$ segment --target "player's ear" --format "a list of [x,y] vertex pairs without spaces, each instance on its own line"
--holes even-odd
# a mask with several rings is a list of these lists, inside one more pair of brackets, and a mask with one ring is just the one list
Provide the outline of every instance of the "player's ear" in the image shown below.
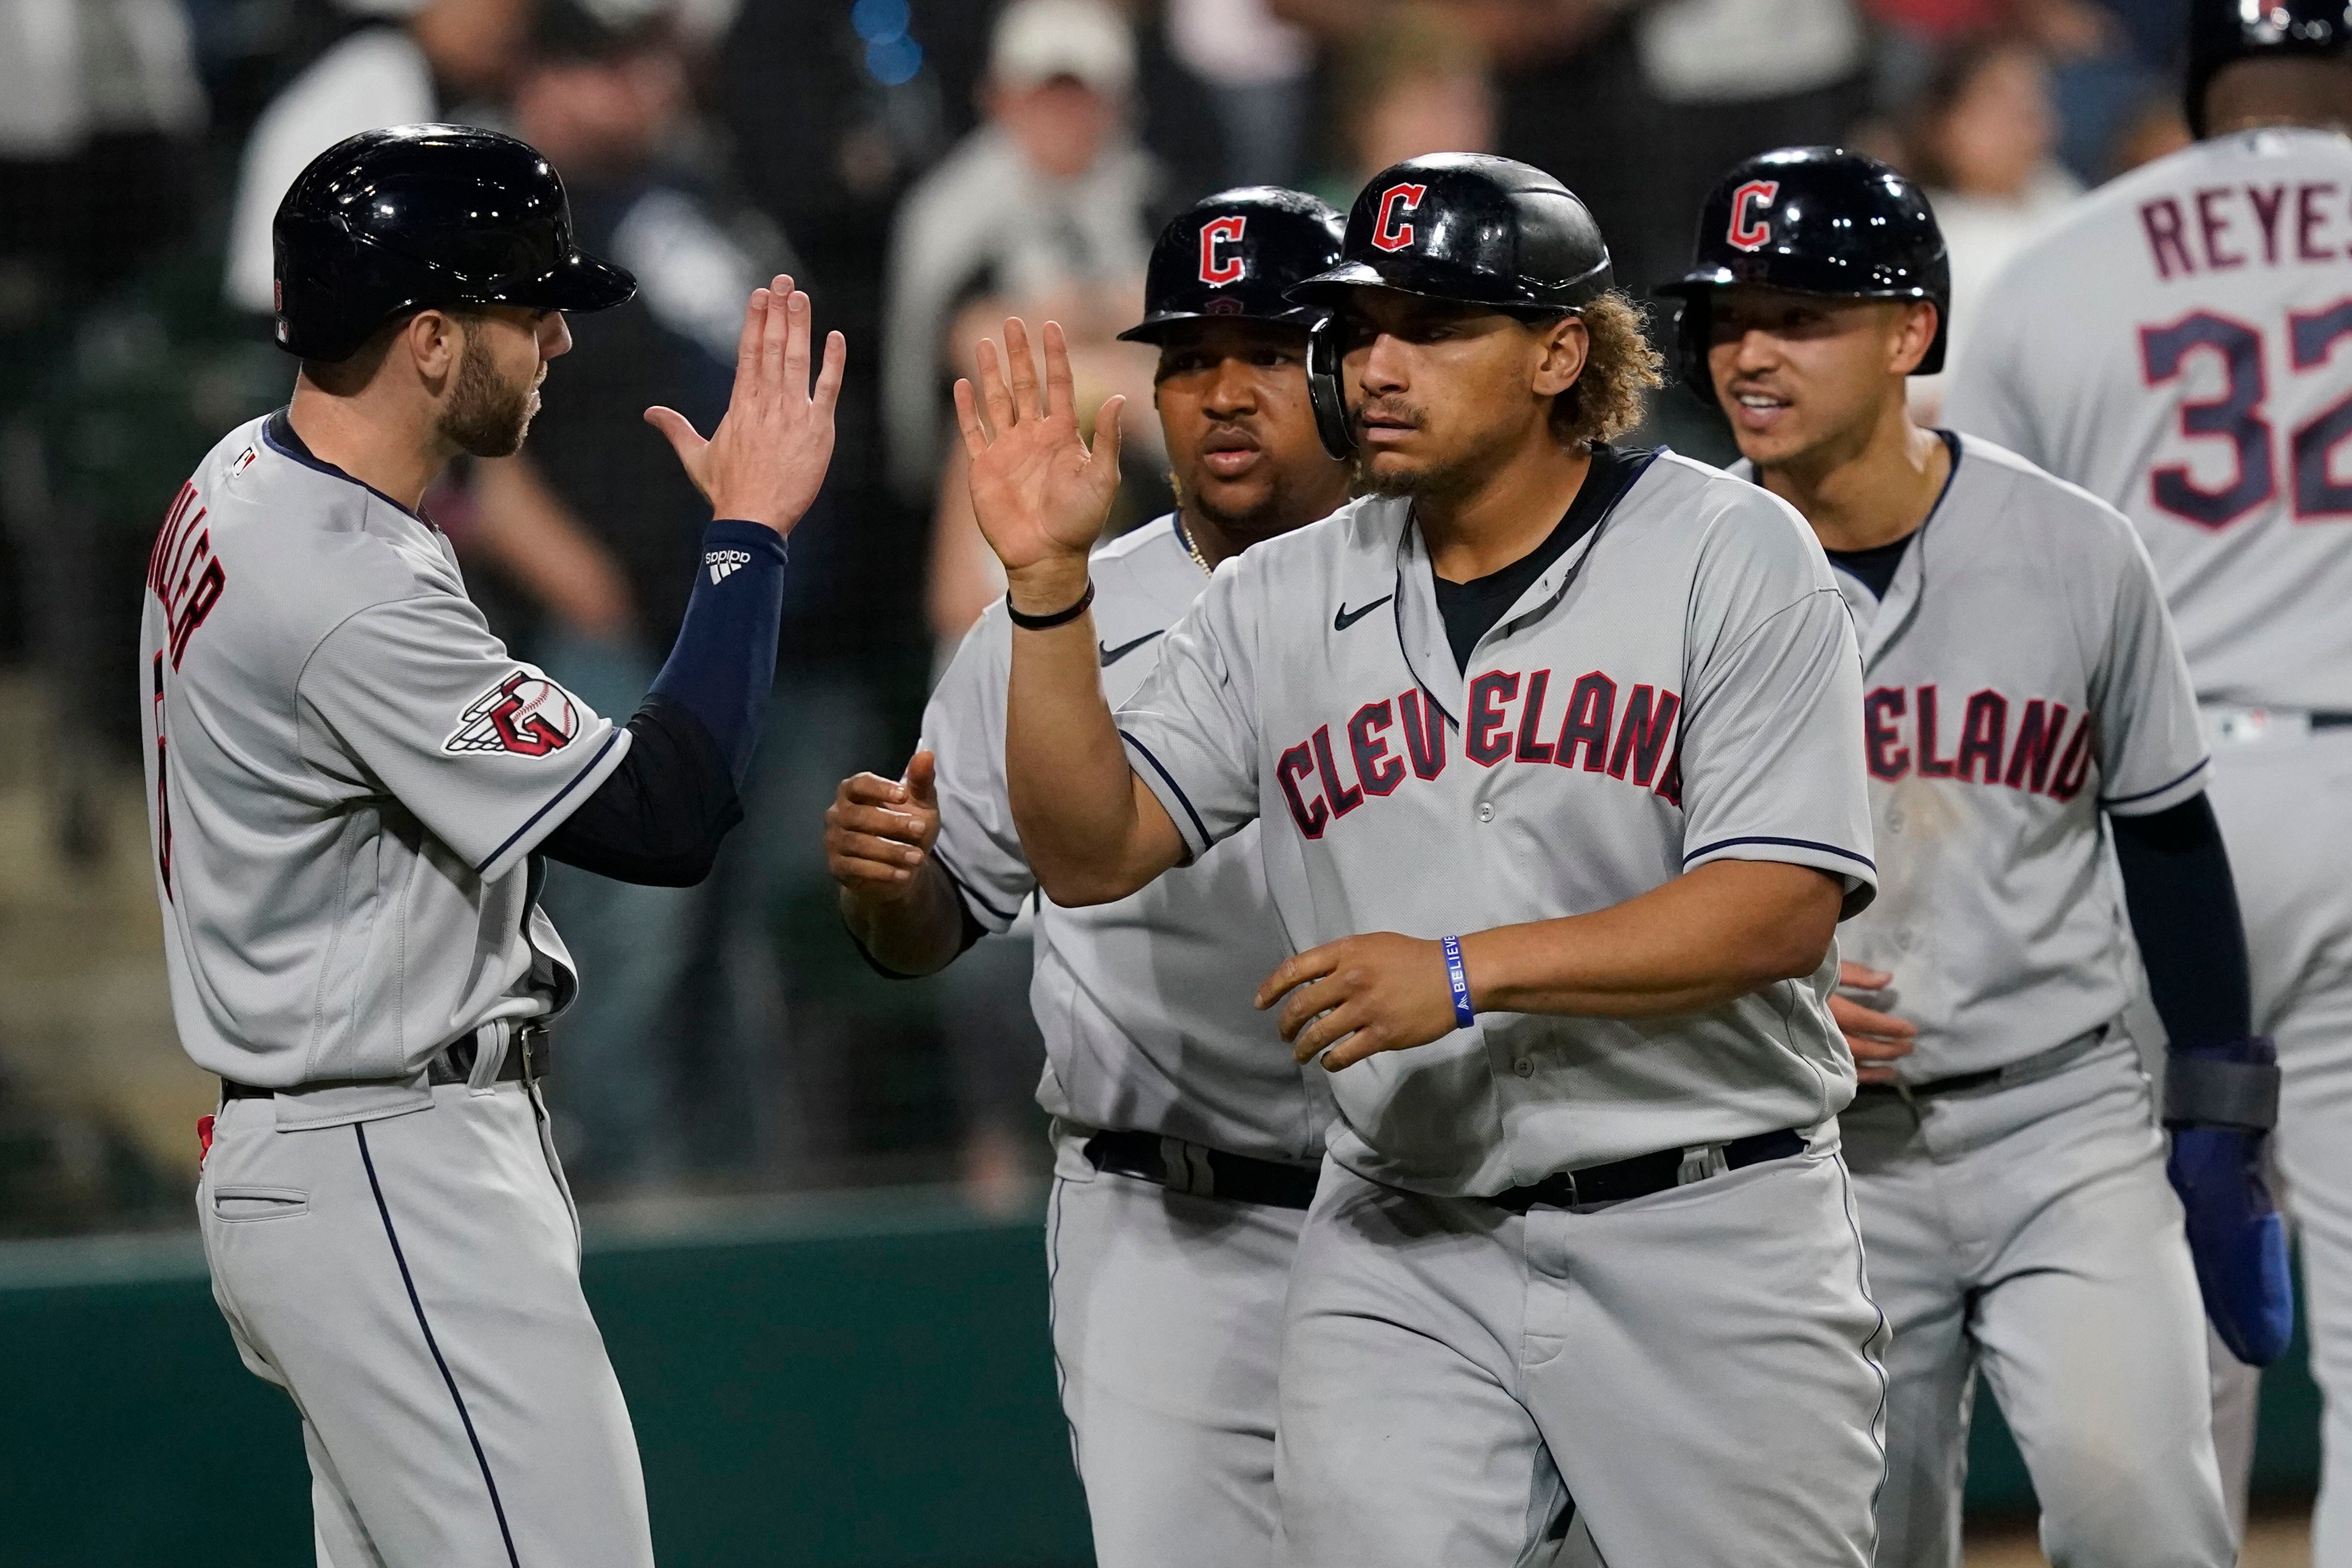
[[1940,324],[1939,308],[1930,300],[1902,301],[1892,344],[1890,369],[1895,374],[1908,375],[1924,361],[1933,344]]
[[1590,355],[1590,331],[1580,315],[1570,314],[1535,327],[1538,349],[1532,390],[1539,397],[1551,397],[1569,389],[1579,378]]
[[455,375],[463,356],[465,325],[451,312],[430,308],[417,311],[404,324],[398,338],[413,361],[419,379],[437,392]]

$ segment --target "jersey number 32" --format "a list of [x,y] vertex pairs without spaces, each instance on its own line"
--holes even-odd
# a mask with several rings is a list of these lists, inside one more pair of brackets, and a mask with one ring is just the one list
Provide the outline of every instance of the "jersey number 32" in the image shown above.
[[[2352,518],[2352,481],[2336,479],[2331,471],[2334,450],[2352,434],[2352,394],[2294,427],[2282,455],[2264,407],[2270,397],[2265,336],[2254,326],[2200,310],[2170,325],[2141,327],[2139,336],[2143,372],[2152,390],[2181,377],[2197,351],[2210,351],[2218,357],[2227,375],[2221,396],[2180,404],[2181,436],[2227,440],[2235,449],[2235,472],[2230,483],[2216,489],[2200,485],[2183,463],[2157,468],[2150,475],[2152,500],[2163,510],[2212,531],[2226,529],[2275,497],[2281,464],[2291,473],[2294,513],[2301,521]],[[2310,313],[2290,312],[2286,334],[2292,372],[2298,376],[2324,369],[2338,340],[2352,334],[2352,299]]]

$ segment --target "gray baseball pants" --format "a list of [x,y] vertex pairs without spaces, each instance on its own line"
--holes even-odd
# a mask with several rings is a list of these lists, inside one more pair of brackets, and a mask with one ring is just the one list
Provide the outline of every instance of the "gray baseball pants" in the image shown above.
[[624,1399],[580,1288],[578,1225],[531,1087],[511,1082],[434,1087],[426,1108],[375,1120],[281,1128],[272,1099],[225,1101],[198,1185],[200,1225],[217,1300],[247,1369],[287,1390],[299,1413],[310,1469],[320,1568],[652,1568],[644,1482]]
[[1304,1215],[1300,1211],[1180,1194],[1135,1177],[1095,1170],[1082,1152],[1087,1131],[1065,1124],[1056,1128],[1056,1170],[1047,1222],[1053,1337],[1075,1459],[1087,1496],[1098,1568],[1275,1568],[1276,1384],[1285,1291]]
[[[1615,1205],[1514,1213],[1484,1200],[1431,1197],[1374,1184],[1328,1160],[1292,1273],[1282,1365],[1277,1471],[1287,1563],[1297,1568],[1503,1568],[1570,1561],[1629,1568],[1860,1568],[1870,1561],[1874,1497],[1883,1474],[1884,1321],[1870,1298],[1833,1122],[1814,1132],[1811,1151]],[[1571,1497],[1579,1541],[1565,1551]]]
[[1853,1172],[1874,1293],[1891,1321],[1888,1478],[1879,1506],[1878,1568],[1959,1568],[1968,1429],[1977,1373],[1982,1371],[2015,1435],[2042,1503],[2042,1547],[2056,1568],[2229,1568],[2236,1555],[2217,1469],[2210,1420],[2204,1317],[2177,1200],[2164,1173],[2165,1147],[2135,1047],[2117,1033],[2041,1075],[1914,1100],[1867,1093],[1842,1116],[1846,1160]]
[[[2275,724],[2247,743],[2217,738],[2210,795],[2228,847],[2249,942],[2256,1031],[2275,1037],[2284,1081],[2273,1152],[2302,1265],[2313,1374],[2325,1394],[2322,1475],[2312,1534],[2314,1568],[2352,1568],[2352,731],[2337,729],[2304,736]],[[2224,1468],[2240,1496],[2252,1458],[2256,1374],[2215,1346],[2213,1360]]]

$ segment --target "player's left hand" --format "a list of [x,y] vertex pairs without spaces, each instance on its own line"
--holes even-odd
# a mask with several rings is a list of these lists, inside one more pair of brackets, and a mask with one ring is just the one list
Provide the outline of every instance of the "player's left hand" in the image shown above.
[[709,440],[705,441],[685,416],[665,406],[647,408],[644,417],[669,440],[688,475],[712,505],[715,518],[759,522],[787,537],[805,514],[824,482],[835,445],[835,410],[845,363],[845,341],[838,331],[828,334],[813,387],[810,375],[814,331],[810,296],[794,289],[793,278],[782,274],[750,297],[740,334],[730,406]]
[[1296,954],[1276,969],[1259,988],[1254,1005],[1263,1011],[1289,995],[1278,1017],[1279,1031],[1302,1064],[1323,1051],[1322,1067],[1335,1072],[1380,1051],[1411,1048],[1437,1039],[1457,1027],[1442,943],[1383,931],[1347,938]]
[[1837,990],[1830,999],[1830,1010],[1856,1062],[1858,1080],[1864,1083],[1896,1083],[1892,1062],[1915,1051],[1918,1026],[1907,1020],[1863,1005],[1847,993],[1874,994],[1883,992],[1893,984],[1894,974],[1842,960]]

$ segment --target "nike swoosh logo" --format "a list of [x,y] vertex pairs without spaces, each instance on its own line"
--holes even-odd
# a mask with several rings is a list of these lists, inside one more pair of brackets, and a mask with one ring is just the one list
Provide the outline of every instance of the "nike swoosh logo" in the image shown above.
[[1333,625],[1335,631],[1344,631],[1375,609],[1390,602],[1393,595],[1383,596],[1350,612],[1343,602],[1336,614]]
[[1164,634],[1163,630],[1148,633],[1116,648],[1098,643],[1098,654],[1101,668],[1108,668],[1144,644]]

